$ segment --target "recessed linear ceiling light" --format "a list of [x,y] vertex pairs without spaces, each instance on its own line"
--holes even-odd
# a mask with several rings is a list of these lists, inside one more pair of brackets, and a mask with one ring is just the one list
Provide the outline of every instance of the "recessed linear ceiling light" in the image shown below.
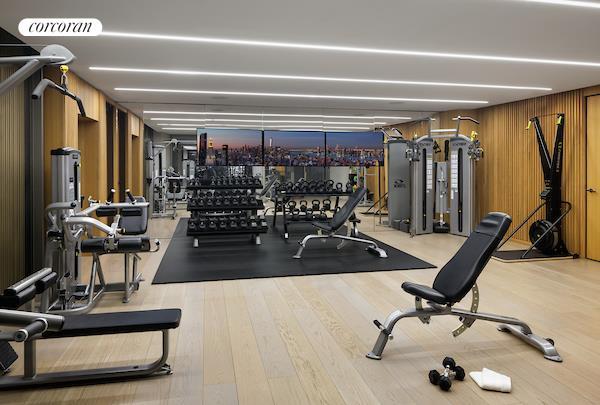
[[309,114],[294,114],[272,113],[254,113],[232,112],[214,112],[182,111],[156,111],[151,110],[147,111],[143,111],[143,114],[166,114],[189,115],[229,115],[248,116],[271,117],[295,117],[318,118],[330,118],[353,119],[380,119],[403,120],[411,120],[413,117],[391,116],[363,116],[341,115],[331,115]]
[[130,68],[110,67],[101,67],[93,66],[88,69],[98,71],[109,71],[139,73],[152,73],[176,75],[193,75],[204,76],[227,77],[247,78],[297,80],[363,83],[378,84],[401,85],[435,86],[458,87],[483,88],[503,89],[526,90],[551,91],[552,88],[523,86],[482,84],[418,81],[394,80],[372,79],[346,78],[334,77],[310,76],[287,75],[265,74],[241,73],[199,71],[179,70],[157,69]]
[[542,3],[547,4],[567,6],[587,8],[593,8],[600,9],[600,3],[587,1],[562,0],[517,0],[523,2]]
[[252,96],[273,97],[296,98],[329,99],[359,100],[382,101],[399,101],[422,102],[449,103],[476,104],[488,104],[488,101],[478,100],[442,99],[403,98],[393,97],[348,96],[336,95],[299,94],[291,93],[272,93],[250,92],[226,91],[200,90],[168,89],[136,88],[116,87],[115,91],[144,92],[195,94],[214,94],[229,95]]
[[[365,127],[321,127],[308,129],[297,129],[293,127],[289,129],[287,128],[284,130],[291,131],[297,131],[308,130],[312,131],[336,129],[341,130],[348,130],[352,129],[361,130],[367,130],[365,131],[371,130],[371,128]],[[215,129],[223,128],[224,129],[235,129],[239,127],[245,127],[258,128],[257,126],[231,125],[233,126],[221,125],[209,125]],[[169,127],[161,128],[167,131],[173,130],[178,131],[196,131],[196,128],[187,128]],[[273,127],[276,128],[283,128],[281,127]]]
[[[293,120],[267,120],[233,119],[187,119],[165,118],[151,118],[151,121],[182,121],[205,122],[246,122],[269,123],[267,124],[276,123],[303,123],[319,124],[362,125],[367,125],[378,124],[383,125],[387,122],[352,122],[330,121],[323,121]],[[168,124],[171,125],[186,125],[184,124]]]
[[[161,127],[165,130],[167,130],[173,127],[191,127],[195,128],[210,127],[229,127],[233,126],[237,127],[260,128],[296,128],[299,126],[297,124],[291,125],[292,124],[272,125],[250,124],[227,123],[203,124],[160,124],[156,124]],[[308,128],[313,128],[317,129],[324,128],[330,128],[330,126],[316,125],[311,124],[305,125],[304,124],[301,126]],[[336,128],[353,128],[353,126],[347,126],[339,126]],[[365,128],[373,128],[373,125]]]
[[298,49],[325,51],[331,51],[361,53],[395,55],[425,57],[482,60],[500,62],[532,63],[543,64],[584,66],[593,67],[600,67],[600,62],[579,61],[508,56],[443,52],[439,52],[393,49],[344,46],[270,41],[248,40],[210,37],[202,37],[171,35],[151,34],[124,32],[103,31],[100,35],[112,37],[146,39],[164,40],[188,42],[210,43],[224,45],[233,45]]

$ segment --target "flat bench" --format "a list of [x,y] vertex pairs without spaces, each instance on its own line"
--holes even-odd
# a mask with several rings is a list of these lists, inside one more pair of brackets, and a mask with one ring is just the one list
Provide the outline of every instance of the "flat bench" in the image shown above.
[[160,309],[156,310],[133,311],[80,315],[65,316],[62,329],[58,331],[47,331],[42,334],[42,339],[48,339],[115,334],[149,332],[176,329],[179,325],[181,317],[181,309]]
[[[22,375],[0,375],[0,390],[4,390],[31,387],[106,383],[160,375],[171,374],[171,368],[167,363],[169,351],[169,330],[177,328],[180,323],[182,313],[180,309],[165,309],[74,315],[59,315],[42,312],[30,312],[19,309],[35,302],[36,295],[41,295],[41,303],[45,300],[45,296],[56,281],[57,275],[49,268],[45,268],[7,288],[0,297],[0,358],[1,370],[7,371],[18,358],[17,353],[12,349],[10,342],[24,343],[23,355],[24,365]],[[36,342],[40,340],[105,335],[152,332],[162,332],[162,352],[161,357],[149,364],[137,364],[122,366],[43,373],[38,374],[36,368]],[[5,330],[5,327],[17,327],[17,330]],[[55,353],[55,358],[60,359],[60,353]]]

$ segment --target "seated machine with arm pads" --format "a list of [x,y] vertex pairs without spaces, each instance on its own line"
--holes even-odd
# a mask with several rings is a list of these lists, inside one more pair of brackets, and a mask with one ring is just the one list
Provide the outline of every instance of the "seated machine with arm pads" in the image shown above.
[[[341,249],[346,241],[368,244],[367,251],[371,253],[375,254],[381,258],[387,258],[387,254],[383,249],[379,247],[375,241],[366,239],[359,238],[357,225],[360,221],[355,217],[354,210],[362,200],[367,192],[367,188],[359,188],[349,196],[346,202],[334,215],[329,221],[315,221],[311,224],[318,229],[319,234],[310,234],[306,236],[299,242],[300,246],[294,258],[299,259],[308,241],[312,239],[339,239],[343,241],[336,248]],[[346,222],[350,223],[347,231],[347,235],[341,235],[336,233]]]
[[[535,335],[526,323],[516,318],[477,312],[479,293],[476,282],[478,277],[483,270],[510,226],[512,219],[507,214],[494,212],[486,215],[459,250],[439,272],[434,281],[433,287],[407,282],[402,283],[402,289],[415,297],[415,308],[404,311],[397,310],[391,313],[383,324],[376,320],[374,322],[381,332],[371,352],[367,353],[368,358],[379,360],[397,322],[404,318],[418,318],[424,323],[428,324],[432,316],[448,315],[458,317],[462,324],[452,332],[454,337],[460,335],[478,319],[499,323],[498,330],[511,333],[541,351],[546,359],[558,362],[563,361],[555,348],[553,340]],[[460,302],[468,293],[472,289],[473,297],[470,310],[457,309],[452,306]],[[428,304],[423,308],[423,299]]]
[[[58,277],[50,268],[45,268],[6,289],[0,297],[0,350],[4,353],[8,353],[11,364],[18,358],[9,342],[23,343],[24,370],[22,375],[0,375],[0,390],[30,387],[104,383],[160,375],[171,374],[171,368],[167,363],[169,348],[169,330],[179,327],[181,315],[181,309],[166,309],[93,314],[89,315],[59,315],[40,312],[34,312],[33,304],[38,294],[41,302],[48,300],[47,296]],[[59,371],[38,374],[36,368],[36,344],[38,340],[131,333],[162,332],[162,352],[159,358],[152,363],[79,370]],[[29,307],[31,312],[18,309],[25,306]],[[7,331],[5,327],[16,327],[16,330]],[[2,369],[10,368],[9,364]]]

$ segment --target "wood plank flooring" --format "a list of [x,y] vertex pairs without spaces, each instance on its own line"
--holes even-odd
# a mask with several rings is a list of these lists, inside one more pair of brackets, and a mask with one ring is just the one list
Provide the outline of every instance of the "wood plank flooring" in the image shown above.
[[[169,219],[153,219],[148,234],[162,238],[161,252],[144,255],[141,268],[146,280],[128,305],[120,303],[120,294],[106,294],[94,312],[180,307],[184,310],[180,328],[173,331],[170,361],[175,373],[170,376],[105,385],[0,393],[0,404],[376,404],[497,404],[600,403],[600,299],[600,263],[584,260],[506,264],[492,260],[480,278],[481,311],[516,316],[528,322],[537,334],[554,338],[564,363],[547,362],[540,353],[510,335],[498,332],[492,323],[478,322],[456,340],[449,333],[456,325],[456,319],[435,318],[430,325],[423,325],[417,320],[401,320],[380,362],[364,358],[379,334],[371,320],[384,319],[391,310],[412,306],[412,300],[399,286],[406,280],[430,284],[438,270],[420,270],[156,285],[150,284],[177,222]],[[149,361],[160,354],[160,334],[149,333],[43,341],[38,344],[40,371]],[[361,231],[441,267],[461,245],[463,238],[437,234],[410,238],[405,234],[375,224],[376,218],[363,218]],[[448,354],[469,371],[488,367],[512,377],[513,393],[507,394],[482,391],[469,379],[455,383],[448,394],[429,384],[427,370],[441,367],[440,362]],[[121,278],[121,259],[104,257],[103,266],[111,281]]]

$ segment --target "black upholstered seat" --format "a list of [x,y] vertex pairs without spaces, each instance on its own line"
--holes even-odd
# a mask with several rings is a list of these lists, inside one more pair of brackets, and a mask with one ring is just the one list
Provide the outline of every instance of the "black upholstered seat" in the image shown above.
[[312,225],[320,229],[330,232],[334,232],[341,228],[353,214],[356,207],[364,197],[367,192],[367,188],[359,188],[351,194],[346,202],[333,216],[330,221],[316,221],[312,222]]
[[414,283],[406,282],[402,284],[402,288],[409,294],[440,304],[453,304],[460,301],[472,288],[480,274],[487,264],[509,227],[512,221],[511,217],[505,214],[492,212],[488,214],[478,225],[458,251],[439,272],[435,279],[432,287]]
[[181,309],[162,309],[160,310],[151,310],[94,314],[65,316],[63,328],[59,331],[47,331],[43,333],[42,338],[59,338],[85,336],[129,333],[159,331],[178,328],[181,317]]
[[401,287],[406,292],[414,296],[420,297],[420,298],[440,304],[446,304],[447,298],[442,294],[436,290],[428,286],[410,282],[404,282]]

